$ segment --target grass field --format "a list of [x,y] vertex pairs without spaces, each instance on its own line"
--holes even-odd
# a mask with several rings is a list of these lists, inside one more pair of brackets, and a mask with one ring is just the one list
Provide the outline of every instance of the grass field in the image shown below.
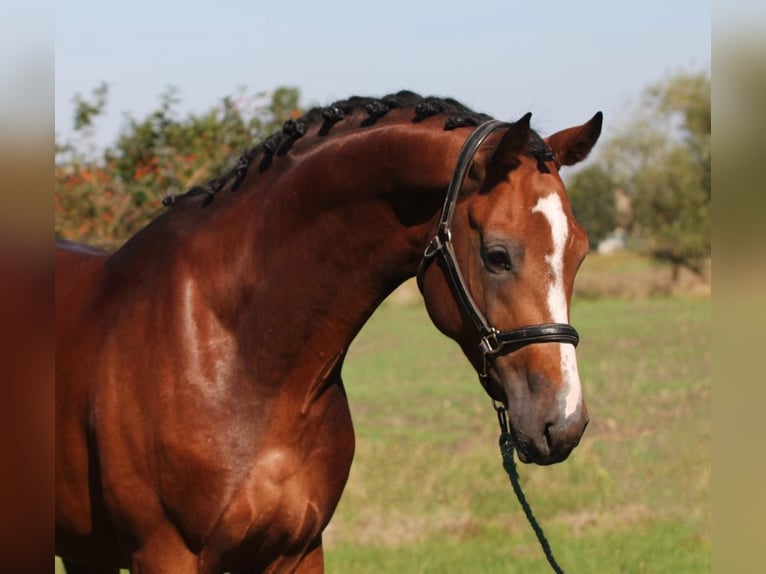
[[[592,420],[582,442],[565,463],[548,467],[520,465],[523,487],[565,571],[612,573],[704,572],[710,569],[710,299],[663,298],[634,301],[595,300],[575,302],[571,318],[583,337],[577,356]],[[384,304],[353,344],[344,373],[357,434],[357,453],[346,492],[325,537],[327,572],[356,573],[549,572],[545,559],[512,493],[498,454],[496,419],[475,375],[454,344],[435,332],[421,305]]]
[[[710,508],[710,388],[711,384],[710,305],[709,298],[657,298],[636,300],[576,300],[571,316],[582,337],[577,357],[592,420],[581,443],[566,462],[549,467],[520,465],[521,482],[565,572],[632,573],[697,573],[709,571],[711,543]],[[550,572],[539,546],[514,497],[499,458],[496,417],[473,372],[455,344],[436,332],[419,301],[407,304],[385,302],[354,343],[343,371],[357,435],[357,451],[349,483],[325,538],[327,572],[333,573],[522,573]]]

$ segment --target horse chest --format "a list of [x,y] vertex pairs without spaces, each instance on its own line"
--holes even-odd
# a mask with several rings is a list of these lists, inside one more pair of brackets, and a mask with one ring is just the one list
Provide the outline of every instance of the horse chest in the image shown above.
[[271,560],[286,555],[298,555],[316,540],[329,521],[338,503],[347,479],[353,457],[354,443],[353,431],[346,401],[341,391],[331,391],[318,410],[320,414],[300,431],[297,440],[271,443],[260,448],[245,478],[233,494],[215,530],[207,540],[207,551],[228,556],[226,562],[233,566]]

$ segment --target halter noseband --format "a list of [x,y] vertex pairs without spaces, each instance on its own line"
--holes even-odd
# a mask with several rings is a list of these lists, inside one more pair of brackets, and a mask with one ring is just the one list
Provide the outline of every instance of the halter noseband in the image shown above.
[[556,323],[538,324],[502,332],[491,325],[473,301],[459,267],[451,242],[451,223],[459,194],[468,169],[479,147],[492,132],[511,125],[497,120],[490,120],[480,125],[468,138],[463,145],[451,180],[446,195],[437,232],[427,247],[417,273],[417,281],[419,289],[423,294],[423,280],[426,270],[437,257],[441,257],[448,281],[463,311],[470,317],[477,329],[480,340],[479,348],[482,358],[482,368],[478,373],[481,384],[486,390],[489,370],[497,356],[507,354],[534,343],[554,342],[571,344],[576,347],[579,342],[579,336],[575,328],[568,324]]

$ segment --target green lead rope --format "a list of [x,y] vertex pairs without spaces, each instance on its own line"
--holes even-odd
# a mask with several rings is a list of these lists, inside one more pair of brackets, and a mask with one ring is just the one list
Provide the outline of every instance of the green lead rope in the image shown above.
[[509,477],[514,492],[525,514],[528,521],[533,529],[551,567],[556,574],[563,574],[563,571],[554,558],[549,542],[546,538],[542,528],[537,521],[520,485],[519,476],[514,457],[514,449],[512,436],[510,432],[506,410],[502,405],[494,404],[501,430],[499,444],[504,468]]

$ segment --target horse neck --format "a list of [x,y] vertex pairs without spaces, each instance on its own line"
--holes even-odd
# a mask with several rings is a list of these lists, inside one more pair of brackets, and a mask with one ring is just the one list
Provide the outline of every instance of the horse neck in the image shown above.
[[240,347],[255,364],[269,363],[271,373],[283,373],[298,364],[309,365],[326,357],[343,356],[354,337],[384,298],[403,281],[414,274],[435,221],[464,134],[442,131],[440,122],[429,127],[415,124],[383,126],[337,136],[290,158],[276,158],[270,169],[260,174],[254,166],[237,192],[220,191],[208,221],[187,243],[197,252],[188,258],[190,271],[219,316],[236,332]]

